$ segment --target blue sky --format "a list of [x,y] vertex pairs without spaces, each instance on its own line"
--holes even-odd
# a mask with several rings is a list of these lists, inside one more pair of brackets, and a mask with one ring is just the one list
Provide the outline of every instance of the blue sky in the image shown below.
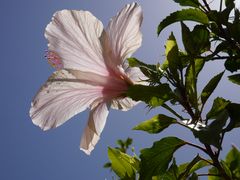
[[[80,0],[43,0],[39,1],[25,0],[2,0],[0,8],[0,16],[1,26],[0,30],[1,62],[0,80],[1,84],[0,93],[1,120],[0,133],[0,179],[13,180],[18,179],[33,180],[46,180],[85,179],[89,180],[102,179],[111,179],[111,174],[108,170],[103,169],[103,165],[107,160],[107,146],[115,146],[116,139],[124,139],[128,137],[134,137],[136,153],[143,147],[147,147],[151,146],[153,141],[167,135],[175,135],[184,139],[193,140],[190,132],[183,132],[183,129],[174,127],[161,134],[155,135],[149,135],[143,132],[132,131],[131,129],[140,122],[151,117],[158,112],[164,113],[163,109],[156,109],[149,112],[143,103],[128,112],[111,111],[107,123],[100,140],[95,149],[90,156],[85,155],[79,148],[80,138],[88,116],[88,111],[81,113],[60,127],[56,129],[44,132],[32,124],[28,114],[32,98],[40,87],[54,70],[49,65],[44,58],[44,53],[47,48],[47,42],[44,37],[44,30],[46,26],[50,21],[52,16],[55,11],[65,9],[88,10],[92,12],[106,26],[110,18],[115,15],[123,6],[132,1],[124,0],[90,0],[86,1]],[[179,25],[174,25],[165,30],[162,35],[158,38],[156,34],[156,28],[159,21],[171,12],[178,8],[175,4],[168,0],[154,0],[148,1],[138,0],[144,11],[144,19],[142,27],[143,37],[143,45],[137,52],[135,56],[144,61],[153,64],[164,60],[164,43],[172,30],[179,39]],[[232,85],[225,80],[221,85],[217,93],[232,100],[239,101],[239,87]],[[207,82],[211,74],[215,74],[220,71],[222,65],[211,65],[201,76],[201,85]],[[229,150],[231,143],[235,143],[239,147],[239,132],[235,130],[231,135],[226,137],[225,147]],[[188,152],[190,150],[182,149],[177,154],[179,162],[189,159],[189,155],[194,155],[194,151]]]

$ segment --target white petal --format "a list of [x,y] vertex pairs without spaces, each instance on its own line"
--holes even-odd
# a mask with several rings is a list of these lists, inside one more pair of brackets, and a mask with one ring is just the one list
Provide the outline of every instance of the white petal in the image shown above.
[[102,53],[102,47],[99,39],[101,35],[103,30],[103,26],[101,22],[88,11],[64,10],[55,13],[51,21],[46,28],[45,35],[49,42],[49,50],[57,54],[61,59],[63,64],[63,68],[70,69],[75,69],[87,72],[94,72],[103,75],[107,75],[108,73],[104,61]]
[[139,103],[135,101],[130,98],[124,98],[122,99],[116,99],[112,100],[111,108],[118,110],[126,111],[130,109],[137,104]]
[[81,138],[80,147],[80,149],[84,151],[85,153],[89,155],[94,148],[96,144],[100,138],[100,135],[105,125],[106,121],[109,112],[108,108],[109,109],[108,105],[105,103],[100,103],[92,109],[90,113],[88,122],[83,134]]
[[88,85],[80,82],[71,74],[65,70],[56,71],[42,87],[33,100],[32,105],[30,111],[30,115],[34,124],[40,126],[43,130],[47,130],[58,126],[62,124],[73,116],[89,107],[91,103],[102,95],[102,87]]
[[134,68],[128,67],[125,71],[125,72],[128,76],[130,80],[131,79],[135,85],[136,84],[148,85],[149,84],[145,81],[148,79],[141,71],[138,67],[132,67]]
[[108,55],[104,55],[109,57],[109,59],[107,59],[108,63],[108,64],[111,63],[116,65],[120,65],[126,58],[131,56],[141,45],[142,39],[142,35],[140,31],[140,28],[142,20],[142,11],[140,6],[136,3],[132,3],[125,6],[118,14],[118,15],[112,18],[106,30],[106,35],[104,39],[104,52]]

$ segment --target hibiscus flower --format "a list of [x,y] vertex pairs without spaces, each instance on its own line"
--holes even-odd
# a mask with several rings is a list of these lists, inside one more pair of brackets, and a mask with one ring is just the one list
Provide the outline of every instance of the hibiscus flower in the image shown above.
[[132,55],[141,45],[142,37],[140,30],[142,19],[142,11],[140,6],[136,3],[126,5],[115,17],[113,17],[110,21],[105,31],[101,22],[88,11],[64,10],[55,13],[50,24],[46,27],[45,36],[49,43],[48,46],[47,58],[50,64],[56,68],[56,71],[52,74],[33,99],[30,111],[30,116],[34,124],[45,130],[57,127],[64,123],[72,117],[90,107],[90,112],[88,122],[81,138],[80,147],[86,154],[90,154],[96,144],[105,125],[110,108],[117,109],[125,111],[133,107],[136,103],[124,95],[130,85],[141,82],[144,76],[138,69],[129,67],[126,59]]

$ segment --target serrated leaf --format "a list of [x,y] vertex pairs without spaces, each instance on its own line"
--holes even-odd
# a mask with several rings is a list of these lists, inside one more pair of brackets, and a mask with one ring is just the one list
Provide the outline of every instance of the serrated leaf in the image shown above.
[[230,14],[234,8],[235,4],[234,6],[234,3],[230,3],[222,12],[218,12],[220,13],[221,23],[221,24],[228,25],[229,23]]
[[178,57],[179,52],[175,37],[174,36],[172,32],[168,39],[165,46],[166,48],[165,52],[167,61],[168,61],[168,67],[173,76],[176,81],[179,81],[179,78],[178,69],[182,67],[180,57],[179,59],[179,55]]
[[195,99],[194,93],[195,83],[197,83],[197,78],[199,73],[202,69],[204,65],[204,60],[202,59],[195,59],[193,63],[194,63],[195,69],[195,75],[194,77],[193,68],[191,64],[189,64],[186,70],[185,77],[185,81],[186,91],[188,92],[189,96],[189,100],[193,107],[197,108],[198,106],[198,102],[195,102],[196,98]]
[[163,175],[166,171],[168,168],[168,166],[171,161],[173,157],[174,152],[179,148],[186,144],[186,142],[176,137],[168,137],[164,138],[159,141],[155,142],[151,148],[148,148],[141,150],[140,160],[141,158],[140,171],[140,180],[152,179],[153,176]]
[[165,116],[167,115],[159,114],[148,120],[141,123],[132,129],[136,130],[140,130],[145,131],[152,134],[154,133],[158,133],[162,131],[170,125],[173,124],[177,122],[177,120],[171,117]]
[[217,117],[210,125],[202,128],[198,131],[193,129],[194,130],[192,130],[195,137],[197,138],[204,144],[212,145],[216,147],[217,148],[221,149],[221,133],[223,132],[223,128],[225,125],[228,118],[228,113],[225,112],[227,111],[222,111]]
[[[214,176],[210,176],[209,175],[208,180],[222,180],[226,178],[223,178],[223,177],[216,167],[213,167],[209,169],[209,174],[211,174]],[[226,173],[229,177],[228,179],[232,179],[232,176],[230,171],[225,162],[221,161],[220,163]]]
[[227,105],[231,102],[220,97],[217,97],[214,101],[211,109],[207,114],[207,116],[206,114],[207,119],[211,119],[216,118],[219,114],[220,113],[225,110],[227,106]]
[[232,146],[232,148],[228,153],[225,160],[226,165],[227,165],[233,174],[234,177],[239,178],[240,178],[240,151],[234,146]]
[[240,69],[240,59],[235,59],[230,57],[230,58],[227,59],[224,64],[225,68],[229,71],[233,73],[234,72]]
[[162,84],[158,86],[150,86],[138,85],[134,85],[130,86],[127,92],[127,96],[131,98],[136,101],[142,101],[149,105],[153,107],[161,106],[162,105],[167,101],[174,98],[173,94],[168,84]]
[[178,165],[177,167],[175,158],[173,158],[172,163],[168,170],[162,175],[160,175],[156,177],[156,176],[151,179],[153,180],[178,180]]
[[111,166],[114,172],[122,179],[124,179],[135,180],[136,172],[138,168],[138,163],[139,163],[137,159],[128,155],[129,154],[122,153],[120,150],[108,147],[108,156],[111,162]]
[[211,54],[206,56],[205,59],[207,61],[212,60],[213,57],[217,55],[219,54],[217,53],[223,52],[227,52],[231,49],[229,43],[226,41],[222,41],[224,42],[219,43],[215,49],[215,51]]
[[129,58],[127,59],[130,67],[138,67],[145,76],[149,78],[149,81],[157,83],[159,82],[162,76],[162,74],[157,70],[157,66],[156,65],[146,64],[135,58]]
[[210,34],[208,30],[205,26],[201,25],[196,25],[193,30],[194,31],[190,31],[190,29],[182,22],[181,21],[182,35],[182,40],[185,48],[188,53],[189,54],[195,56],[199,55],[208,50],[209,50],[210,46],[209,35]]
[[209,174],[212,174],[212,176],[208,176],[208,180],[222,180],[222,178],[219,174],[218,169],[214,167],[213,167],[209,169]]
[[187,180],[198,180],[198,175],[194,172],[190,178]]
[[195,171],[192,170],[195,165],[202,160],[198,154],[189,164],[188,162],[184,168],[183,170],[182,167],[179,167],[180,174],[178,178],[181,179],[188,179],[186,178],[190,176],[189,175],[193,173]]
[[226,128],[225,131],[229,131],[233,129],[234,128],[240,127],[240,104],[234,103],[230,103],[229,105],[228,103],[227,110],[228,113],[230,118],[230,122]]
[[181,21],[181,26],[182,40],[186,51],[190,54],[195,54],[194,51],[196,50],[194,50],[195,48],[194,47],[195,45],[193,40],[191,36],[191,32],[189,28],[182,22]]
[[205,27],[207,26],[200,25],[196,25],[191,33],[191,37],[193,38],[193,42],[195,43],[195,51],[196,55],[198,53],[202,53],[210,49],[210,42],[209,40],[210,36],[209,36],[210,34],[207,28]]
[[176,22],[190,20],[188,21],[193,21],[198,22],[204,24],[208,24],[209,22],[207,15],[201,11],[197,9],[189,8],[191,9],[184,9],[180,11],[175,11],[177,12],[172,13],[163,20],[160,23],[158,27],[158,32],[157,30],[158,35],[160,34],[163,29],[172,24]]
[[232,175],[231,171],[226,163],[222,160],[221,160],[220,164],[221,164],[228,177],[230,177],[230,179],[232,179]]
[[226,7],[230,6],[234,6],[234,1],[236,0],[225,0],[225,5]]
[[220,73],[212,78],[209,82],[204,88],[201,94],[201,97],[202,105],[204,105],[209,97],[213,92],[217,86],[221,79],[224,73],[224,71]]
[[198,0],[174,0],[175,2],[180,4],[182,6],[186,6],[199,7],[199,3]]
[[[211,165],[205,161],[201,160],[199,161],[191,167],[191,168],[189,172],[189,174],[190,174],[202,168]],[[189,164],[190,163],[186,163],[179,165],[179,172],[182,173],[186,170],[186,168]],[[208,161],[211,162],[211,160]]]
[[232,82],[238,85],[240,85],[240,74],[233,74],[235,75],[228,76],[228,79]]

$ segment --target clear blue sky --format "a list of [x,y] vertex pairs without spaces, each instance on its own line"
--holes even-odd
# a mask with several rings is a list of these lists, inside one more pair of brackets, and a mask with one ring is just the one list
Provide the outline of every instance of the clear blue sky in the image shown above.
[[[132,110],[127,112],[111,111],[107,123],[100,140],[95,149],[90,156],[85,155],[79,148],[80,137],[83,131],[88,115],[88,111],[81,113],[60,127],[56,129],[44,132],[32,124],[28,114],[31,100],[41,85],[54,70],[48,64],[44,58],[44,52],[47,48],[47,43],[43,35],[45,27],[50,21],[53,14],[56,10],[66,9],[89,10],[106,25],[109,19],[113,16],[127,3],[132,2],[127,0],[54,0],[43,0],[39,1],[35,0],[2,0],[0,7],[0,19],[1,25],[0,32],[0,48],[1,60],[0,83],[1,81],[0,92],[1,121],[0,130],[0,179],[7,180],[57,180],[76,179],[80,180],[111,179],[111,173],[107,170],[102,168],[107,159],[107,146],[114,146],[117,139],[130,137],[134,138],[137,153],[142,147],[147,147],[151,146],[153,141],[167,135],[174,135],[191,140],[190,136],[192,136],[190,132],[183,133],[183,129],[174,127],[163,133],[158,135],[149,135],[143,132],[136,132],[131,130],[135,125],[159,112],[164,113],[160,108],[149,112],[143,103]],[[179,38],[179,25],[175,25],[165,30],[159,39],[156,35],[156,27],[160,20],[171,12],[177,9],[177,6],[168,0],[153,0],[149,1],[139,0],[144,12],[144,19],[142,28],[143,36],[143,45],[138,51],[135,56],[149,63],[156,63],[163,60],[164,48],[164,43],[171,31],[174,31]],[[230,85],[227,81],[221,87],[227,86],[227,90],[223,88],[217,92],[222,96],[239,100],[239,87]],[[232,135],[227,137],[225,145],[228,150],[232,141],[239,147],[239,132],[235,131]],[[211,66],[201,77],[202,83],[206,83],[210,74],[219,70],[222,66]],[[178,163],[188,159],[189,152],[184,149],[178,152]]]

